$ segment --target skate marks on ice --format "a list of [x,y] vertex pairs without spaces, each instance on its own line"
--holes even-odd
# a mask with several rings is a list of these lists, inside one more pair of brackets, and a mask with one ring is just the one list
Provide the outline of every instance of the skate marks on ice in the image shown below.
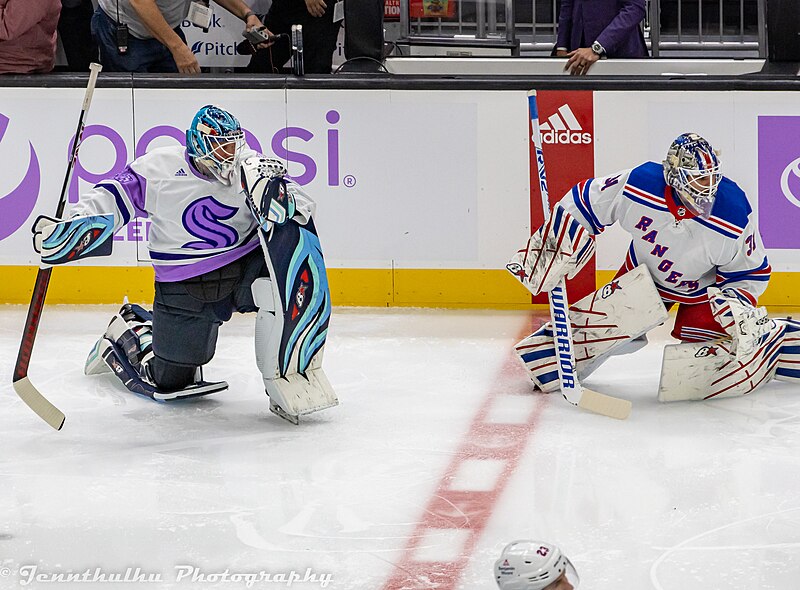
[[734,590],[744,588],[763,588],[788,589],[797,587],[800,576],[800,506],[735,521],[697,534],[667,549],[654,561],[650,569],[650,580],[655,590],[679,590],[685,588],[713,588],[717,590]]

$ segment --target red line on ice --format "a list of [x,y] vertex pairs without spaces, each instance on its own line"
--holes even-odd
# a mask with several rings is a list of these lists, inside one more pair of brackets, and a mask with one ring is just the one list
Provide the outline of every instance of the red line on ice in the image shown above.
[[[533,393],[523,367],[513,351],[513,347],[509,347],[509,353],[471,424],[424,510],[421,521],[417,523],[400,558],[382,590],[455,590],[480,537],[519,461],[545,404],[543,396]],[[448,485],[453,481],[464,462],[482,459],[505,461],[504,466],[492,489],[486,491],[452,490]],[[427,531],[459,530],[466,531],[466,541],[454,560],[447,561],[417,560],[416,554]],[[489,422],[491,407],[501,397],[519,395],[538,395],[526,419],[512,424]]]

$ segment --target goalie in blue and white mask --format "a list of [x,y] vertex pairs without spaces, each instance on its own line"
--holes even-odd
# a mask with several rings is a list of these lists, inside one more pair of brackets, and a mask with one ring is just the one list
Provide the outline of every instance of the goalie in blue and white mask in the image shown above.
[[[219,326],[237,312],[256,312],[256,355],[273,411],[296,424],[300,415],[335,405],[337,400],[322,371],[321,360],[331,308],[324,263],[313,223],[314,203],[300,187],[286,178],[283,162],[266,158],[246,146],[241,125],[230,112],[209,104],[196,113],[187,132],[186,145],[157,148],[131,162],[112,178],[99,182],[70,208],[70,219],[39,218],[34,227],[34,244],[44,264],[53,265],[111,253],[113,233],[136,217],[150,218],[149,253],[155,272],[155,298],[152,312],[126,302],[95,346],[86,362],[86,374],[113,371],[131,391],[162,401],[205,395],[227,388],[226,382],[204,382],[200,368],[214,356]],[[302,305],[288,299],[299,290]],[[299,326],[302,334],[284,333]],[[291,268],[286,259],[298,264]]]
[[[670,144],[664,162],[650,162],[578,183],[554,207],[548,222],[532,234],[527,246],[512,257],[506,267],[534,294],[550,291],[562,277],[573,277],[594,253],[594,237],[616,224],[632,237],[624,262],[612,282],[570,306],[578,379],[583,379],[610,356],[633,351],[647,343],[645,333],[668,320],[667,310],[678,305],[671,336],[683,343],[664,347],[659,401],[696,400],[749,394],[774,378],[791,381],[800,381],[799,359],[800,321],[768,319],[766,308],[758,306],[758,299],[766,288],[772,270],[758,228],[758,220],[743,190],[732,180],[722,175],[719,156],[704,138],[695,133],[682,133]],[[552,331],[548,323],[515,346],[537,389],[554,392],[559,385]]]

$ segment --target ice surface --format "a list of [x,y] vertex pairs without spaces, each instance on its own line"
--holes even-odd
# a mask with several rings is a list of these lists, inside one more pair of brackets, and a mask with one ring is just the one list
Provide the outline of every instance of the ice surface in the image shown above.
[[[316,581],[294,582],[291,587],[363,590],[435,588],[492,589],[492,564],[505,544],[519,538],[539,538],[559,543],[577,567],[586,590],[739,590],[746,588],[796,590],[800,582],[800,390],[778,382],[746,398],[664,405],[656,401],[660,356],[668,331],[658,328],[645,350],[609,361],[586,382],[592,389],[633,400],[632,418],[622,422],[582,412],[555,395],[531,394],[523,369],[510,358],[511,346],[538,320],[529,313],[425,310],[334,310],[324,366],[342,405],[313,415],[294,428],[270,413],[252,351],[253,315],[236,317],[222,328],[216,357],[205,370],[207,379],[227,379],[231,390],[203,399],[165,405],[132,395],[110,376],[83,376],[84,357],[115,310],[114,306],[49,306],[45,310],[30,369],[31,381],[68,416],[62,432],[52,431],[14,395],[11,377],[26,309],[21,306],[0,306],[0,449],[0,588],[247,588],[247,581],[233,573],[316,574]],[[486,424],[503,427],[519,456],[505,455],[501,444],[489,461],[469,452],[479,413]],[[106,575],[133,570],[162,579],[154,583],[51,582],[48,576],[96,570]],[[429,513],[441,488],[478,498],[485,522],[455,505],[449,518],[434,520]],[[278,579],[253,583],[254,589],[288,587]],[[444,576],[420,574],[430,561],[432,572],[444,562]],[[177,578],[190,567],[206,579]],[[31,565],[41,577],[29,583]],[[229,571],[227,579],[209,577]]]

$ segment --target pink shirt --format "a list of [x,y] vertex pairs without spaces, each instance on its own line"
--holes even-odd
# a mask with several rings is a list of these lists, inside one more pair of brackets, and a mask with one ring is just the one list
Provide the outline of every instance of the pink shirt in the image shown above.
[[0,0],[0,73],[19,73],[50,72],[54,66],[56,46],[56,31],[61,9],[61,0]]

